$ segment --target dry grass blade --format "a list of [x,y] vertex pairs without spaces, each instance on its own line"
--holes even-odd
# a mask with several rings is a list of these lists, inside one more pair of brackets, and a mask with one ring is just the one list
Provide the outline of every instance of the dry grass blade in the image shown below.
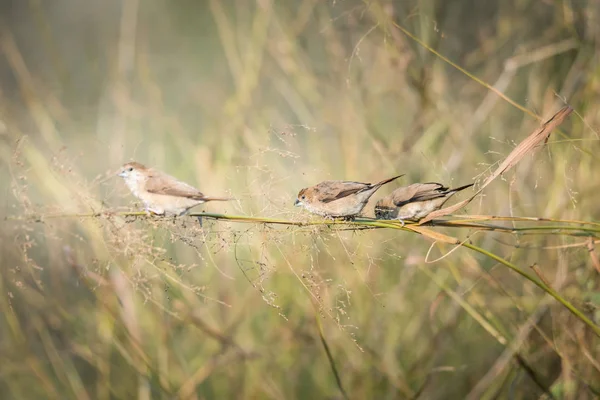
[[518,163],[526,155],[533,150],[543,142],[546,142],[549,136],[554,129],[563,122],[566,117],[572,113],[573,109],[569,106],[565,106],[551,118],[524,140],[513,150],[491,176],[488,177],[480,189],[484,188],[490,183],[498,177]]
[[[548,2],[541,14],[536,3],[519,1],[519,8],[472,7],[468,2],[410,1],[184,2],[126,0],[92,5],[71,0],[69,13],[57,13],[47,1],[22,1],[0,9],[0,183],[0,266],[0,398],[169,399],[310,397],[353,398],[599,398],[600,332],[593,281],[600,273],[600,220],[596,220],[600,137],[594,104],[597,82],[584,78],[594,71],[589,55],[600,28],[591,23],[584,35],[577,35],[582,15],[596,15],[592,2]],[[327,180],[346,179],[373,182],[396,173],[471,184],[477,174],[477,186],[439,207],[448,207],[477,193],[467,206],[426,224],[374,219],[374,203],[394,190],[390,186],[375,194],[361,216],[351,220],[327,219],[293,206],[300,189]],[[116,171],[133,160],[160,170],[207,193],[232,196],[236,202],[202,204],[181,217],[152,215]],[[458,215],[475,204],[483,210],[502,210],[504,215]],[[556,103],[560,95],[573,109],[548,120],[567,103]],[[512,116],[527,122],[517,130]],[[542,118],[531,110],[547,110]]]
[[530,268],[531,268],[542,282],[548,286],[551,287],[551,285],[549,281],[544,275],[539,267],[535,262]]
[[520,143],[506,158],[494,172],[485,181],[479,189],[474,195],[467,199],[451,206],[434,212],[430,214],[418,223],[423,224],[434,219],[450,214],[466,205],[470,202],[487,186],[493,181],[518,163],[529,153],[542,143],[547,141],[552,131],[563,122],[566,117],[572,113],[573,109],[569,106],[565,106],[552,117]]
[[426,228],[415,224],[407,225],[406,224],[406,228],[411,230],[417,233],[430,238],[436,241],[452,244],[460,244],[460,241],[456,238],[442,234],[440,233]]

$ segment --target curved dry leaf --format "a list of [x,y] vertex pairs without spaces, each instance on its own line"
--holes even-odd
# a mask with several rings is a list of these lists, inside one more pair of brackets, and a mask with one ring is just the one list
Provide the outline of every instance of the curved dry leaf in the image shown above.
[[436,241],[443,242],[451,244],[459,244],[461,243],[458,239],[432,230],[424,227],[417,224],[412,224],[410,225],[406,225],[405,228],[409,229],[424,236],[428,237]]
[[440,210],[433,212],[419,222],[420,225],[430,221],[433,219],[450,214],[466,205],[470,202],[487,186],[493,181],[511,168],[523,159],[527,154],[531,152],[543,142],[545,143],[554,129],[563,122],[565,118],[571,114],[573,110],[570,106],[565,106],[526,138],[512,151],[500,165],[485,181],[476,193],[469,198],[458,203]]

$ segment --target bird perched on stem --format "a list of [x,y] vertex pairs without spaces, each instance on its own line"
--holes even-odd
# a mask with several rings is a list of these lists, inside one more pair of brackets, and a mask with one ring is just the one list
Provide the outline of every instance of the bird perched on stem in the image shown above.
[[162,215],[173,215],[178,216],[183,215],[188,212],[191,208],[203,203],[210,201],[225,201],[232,200],[231,198],[215,197],[210,197],[206,196],[196,188],[169,175],[153,168],[149,168],[137,162],[130,162],[122,166],[118,175],[122,177],[134,196],[141,200],[144,204],[147,212]]
[[404,225],[404,220],[419,220],[427,216],[432,212],[441,208],[448,199],[456,193],[474,185],[472,184],[465,185],[454,189],[449,189],[439,183],[416,183],[395,190],[389,195],[381,199],[376,203],[375,210],[375,216],[379,219],[397,219]]
[[294,206],[302,206],[309,212],[330,218],[343,217],[347,219],[352,219],[362,211],[371,196],[383,185],[404,175],[399,175],[375,184],[350,181],[324,181],[314,186],[302,189],[298,194]]

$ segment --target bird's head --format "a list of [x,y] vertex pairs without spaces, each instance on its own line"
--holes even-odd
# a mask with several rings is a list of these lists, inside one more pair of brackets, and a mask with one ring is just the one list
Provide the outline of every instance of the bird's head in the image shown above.
[[136,162],[131,162],[123,165],[119,171],[118,176],[122,177],[128,184],[132,184],[142,182],[147,178],[147,174],[148,168],[141,164]]
[[311,202],[312,196],[312,188],[304,188],[298,193],[297,198],[294,203],[294,206],[303,206]]

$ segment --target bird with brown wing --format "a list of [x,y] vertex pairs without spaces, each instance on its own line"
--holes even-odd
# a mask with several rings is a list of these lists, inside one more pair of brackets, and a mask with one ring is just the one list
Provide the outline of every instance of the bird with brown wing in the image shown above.
[[417,183],[396,189],[389,195],[381,199],[376,203],[375,210],[375,216],[379,219],[397,219],[404,225],[404,220],[419,220],[427,216],[432,212],[441,208],[448,199],[456,193],[474,185],[472,184],[465,185],[454,189],[449,189],[441,184],[432,182],[433,183]]
[[349,181],[324,181],[314,186],[302,189],[298,194],[294,205],[303,207],[309,212],[329,218],[333,218],[342,217],[348,219],[354,218],[361,212],[371,197],[379,188],[385,184],[393,181],[404,175],[400,175],[374,184]]
[[146,211],[161,215],[173,215],[178,216],[183,215],[188,212],[191,208],[203,203],[210,201],[225,201],[232,200],[231,198],[217,197],[208,197],[192,186],[156,169],[147,167],[137,162],[131,162],[122,166],[118,175],[123,178],[126,184],[134,196],[141,200],[144,204]]

